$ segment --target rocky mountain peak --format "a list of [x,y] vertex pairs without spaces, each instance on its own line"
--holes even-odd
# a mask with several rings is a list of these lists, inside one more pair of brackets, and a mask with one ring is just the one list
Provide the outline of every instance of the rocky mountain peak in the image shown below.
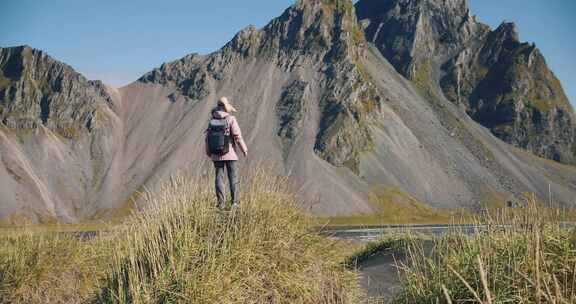
[[294,59],[295,56],[303,56],[322,57],[326,55],[333,56],[346,56],[356,53],[354,46],[363,42],[363,34],[358,25],[353,5],[350,0],[300,0],[289,8],[280,16],[263,28],[264,36],[261,47],[265,50],[269,51],[278,56],[284,61]]
[[[282,15],[274,19],[260,30],[251,25],[238,32],[231,41],[219,50],[207,56],[188,56],[173,62],[165,64],[161,67],[143,76],[140,80],[145,82],[172,83],[177,86],[181,86],[179,83],[200,72],[201,75],[208,74],[206,79],[211,78],[218,80],[224,77],[228,68],[247,58],[266,58],[288,68],[294,66],[296,62],[308,58],[316,61],[325,59],[331,61],[324,56],[337,57],[357,56],[358,52],[356,47],[364,41],[363,33],[357,22],[353,4],[350,0],[300,0],[284,11]],[[207,71],[200,71],[194,67],[201,61],[210,61]],[[198,98],[206,94],[191,94]]]
[[512,22],[507,22],[505,21],[500,24],[493,32],[494,35],[500,38],[501,41],[509,40],[517,42],[520,42],[519,33],[518,28],[516,24]]
[[394,66],[403,75],[411,79],[418,78],[418,70],[429,70],[430,61],[435,61],[454,52],[475,38],[485,35],[488,31],[488,27],[478,22],[470,14],[467,1],[463,0],[420,0],[416,1],[402,0],[392,0],[388,1],[376,0],[361,0],[356,5],[358,19],[362,22],[367,39],[376,45],[381,52]]
[[464,107],[470,116],[491,130],[498,137],[512,144],[529,150],[540,156],[568,163],[576,163],[576,153],[573,109],[567,99],[559,81],[549,69],[544,58],[534,44],[520,42],[518,27],[514,23],[504,22],[495,30],[471,17],[467,2],[463,0],[420,0],[416,1],[402,0],[360,0],[356,5],[358,16],[362,23],[367,37],[402,75],[416,83],[422,88],[441,98],[445,97],[450,101]]
[[107,106],[111,101],[103,86],[90,82],[71,67],[54,59],[43,52],[27,46],[17,46],[19,47],[0,48],[0,122],[10,128],[17,129],[34,129],[42,125],[68,138],[76,138],[82,130],[89,130],[95,126],[93,119],[99,105]]
[[16,81],[20,79],[23,74],[24,69],[28,66],[32,64],[34,60],[37,60],[42,58],[44,54],[42,51],[34,49],[26,45],[7,48],[2,48],[0,54],[0,63],[4,67],[0,80],[3,84],[2,87],[7,86],[9,81]]
[[231,41],[225,45],[223,49],[224,51],[233,52],[239,53],[245,56],[249,56],[254,55],[258,50],[260,44],[261,32],[253,25],[249,25],[237,33]]

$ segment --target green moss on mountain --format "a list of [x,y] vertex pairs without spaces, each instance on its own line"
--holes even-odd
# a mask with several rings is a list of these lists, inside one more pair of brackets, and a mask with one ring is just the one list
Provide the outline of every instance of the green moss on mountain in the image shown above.
[[354,7],[351,1],[347,0],[322,0],[323,7],[326,9],[333,10],[337,10],[345,13],[351,15],[353,12]]
[[463,218],[469,215],[465,212],[460,210],[446,210],[433,208],[410,195],[399,188],[392,186],[373,186],[370,195],[370,200],[376,212],[365,214],[356,214],[348,216],[334,217],[328,219],[330,225],[339,225],[400,224],[413,224],[450,223],[455,217]]
[[5,77],[2,71],[0,69],[0,91],[5,89],[9,87],[11,84],[11,80],[9,78]]
[[431,59],[427,58],[419,62],[416,62],[412,68],[412,71],[409,76],[411,80],[419,86],[428,90],[433,90],[434,86],[433,85],[432,74],[433,70],[432,63]]

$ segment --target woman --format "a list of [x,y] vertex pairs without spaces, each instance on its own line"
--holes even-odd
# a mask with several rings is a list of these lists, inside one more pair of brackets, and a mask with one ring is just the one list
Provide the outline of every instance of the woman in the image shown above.
[[221,209],[225,206],[223,188],[223,178],[224,170],[227,171],[230,189],[232,208],[235,209],[238,205],[236,183],[237,185],[236,164],[238,157],[236,150],[239,147],[243,154],[247,157],[248,149],[242,137],[240,128],[236,118],[230,114],[237,111],[230,103],[226,97],[221,97],[217,103],[217,107],[212,110],[212,115],[206,135],[206,152],[213,162],[215,169],[215,185],[217,201],[217,207]]

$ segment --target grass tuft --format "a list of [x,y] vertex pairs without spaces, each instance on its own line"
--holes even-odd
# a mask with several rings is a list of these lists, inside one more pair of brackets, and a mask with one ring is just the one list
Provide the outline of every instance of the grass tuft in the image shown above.
[[435,240],[432,255],[424,254],[422,242],[410,242],[405,248],[409,258],[406,263],[400,265],[403,275],[403,292],[395,298],[394,303],[576,303],[576,232],[572,229],[566,229],[563,225],[563,214],[557,210],[544,208],[532,202],[522,209],[502,209],[500,213],[492,214],[477,220],[477,224],[484,228],[478,233],[470,235],[457,229],[447,235]]
[[96,296],[98,292],[95,286],[106,277],[102,266],[106,264],[106,259],[109,254],[108,246],[101,246],[100,240],[84,242],[73,234],[24,232],[26,233],[15,233],[0,238],[0,303],[83,303],[88,302]]

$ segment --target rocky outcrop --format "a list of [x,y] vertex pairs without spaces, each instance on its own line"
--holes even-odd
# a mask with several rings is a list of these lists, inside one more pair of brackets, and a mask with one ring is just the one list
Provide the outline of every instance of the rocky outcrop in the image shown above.
[[110,103],[110,97],[105,91],[101,83],[95,82],[90,82],[67,65],[56,61],[41,51],[33,49],[27,46],[8,48],[0,48],[0,121],[9,128],[17,130],[34,129],[42,125],[67,138],[72,139],[84,136],[83,133],[89,132],[98,125],[97,119],[99,107],[108,107]]
[[458,51],[463,45],[468,44],[486,35],[490,31],[487,26],[476,21],[475,17],[471,15],[466,0],[393,0],[389,1],[379,0],[363,0],[356,4],[357,14],[363,25],[367,40],[375,44],[380,51],[401,74],[410,79],[426,78],[430,75],[419,75],[419,73],[425,73],[429,70],[427,66]]
[[400,0],[387,1],[373,0],[361,0],[356,5],[359,19],[363,23],[367,39],[375,44],[383,55],[390,61],[399,72],[425,89],[442,96],[463,107],[472,118],[491,130],[493,134],[507,142],[530,151],[540,156],[570,164],[576,163],[575,118],[573,110],[566,97],[559,81],[548,68],[542,55],[534,45],[520,42],[515,24],[505,23],[494,30],[479,22],[470,13],[466,0],[420,0],[416,1]]
[[444,93],[451,101],[462,104],[472,118],[491,129],[494,134],[507,142],[530,151],[537,155],[564,163],[576,164],[576,117],[559,81],[548,68],[544,58],[534,44],[523,43],[519,41],[516,26],[511,23],[504,23],[486,37],[482,45],[475,48],[466,48],[444,65],[445,75],[440,82]]
[[307,82],[299,80],[296,80],[286,88],[276,106],[277,115],[279,120],[278,135],[282,139],[284,159],[286,159],[290,150],[298,137],[301,135],[303,123],[303,119],[305,115],[308,96],[310,88]]

